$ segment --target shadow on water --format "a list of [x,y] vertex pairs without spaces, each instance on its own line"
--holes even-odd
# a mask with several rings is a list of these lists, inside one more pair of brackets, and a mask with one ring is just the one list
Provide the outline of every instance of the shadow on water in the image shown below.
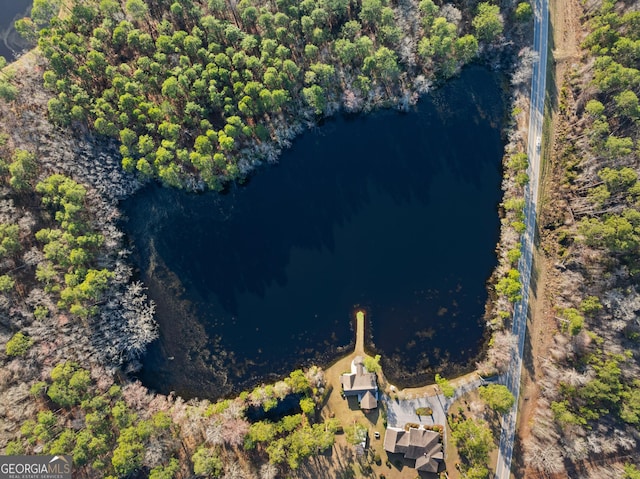
[[[144,359],[143,382],[160,391],[174,390],[186,396],[219,396],[283,374],[308,361],[330,362],[353,344],[352,318],[356,308],[367,309],[373,348],[384,354],[394,379],[409,378],[412,371],[463,364],[477,356],[483,333],[481,322],[486,294],[484,283],[495,263],[494,249],[499,227],[496,206],[500,198],[501,119],[504,113],[498,76],[476,66],[440,90],[422,99],[416,110],[403,114],[387,110],[366,116],[335,118],[298,138],[277,165],[263,167],[243,185],[234,187],[224,195],[204,194],[197,195],[151,186],[123,205],[129,220],[124,226],[134,245],[143,280],[150,285],[150,296],[157,301],[161,337]],[[186,336],[197,338],[197,348]]]

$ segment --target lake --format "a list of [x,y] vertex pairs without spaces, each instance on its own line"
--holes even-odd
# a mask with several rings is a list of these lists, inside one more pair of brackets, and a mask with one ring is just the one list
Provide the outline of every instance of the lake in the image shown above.
[[15,59],[17,54],[27,47],[26,43],[17,33],[14,28],[15,21],[25,16],[31,11],[32,0],[0,0],[0,37],[0,56],[4,56],[9,62]]
[[144,384],[160,392],[174,391],[186,397],[221,397],[278,377],[311,361],[325,365],[353,348],[355,310],[367,311],[368,350],[382,354],[386,376],[397,385],[411,385],[426,381],[437,372],[449,377],[469,369],[481,353],[485,338],[483,314],[487,298],[486,283],[496,263],[495,251],[499,230],[498,206],[501,196],[502,119],[505,115],[500,76],[475,65],[434,93],[423,97],[413,112],[403,113],[388,110],[355,117],[339,116],[300,136],[277,164],[262,167],[243,185],[231,187],[226,194],[190,194],[153,185],[141,191],[122,205],[128,220],[122,225],[130,238],[141,278],[149,287],[149,296],[157,302],[161,338],[149,347],[140,376]]

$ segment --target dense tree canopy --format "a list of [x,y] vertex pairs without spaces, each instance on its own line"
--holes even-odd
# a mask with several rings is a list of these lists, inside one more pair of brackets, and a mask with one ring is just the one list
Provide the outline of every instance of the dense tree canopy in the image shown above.
[[[558,284],[547,286],[556,314],[564,345],[555,350],[559,354],[549,360],[549,387],[543,392],[560,433],[557,439],[535,438],[528,454],[529,462],[538,455],[537,468],[541,471],[564,474],[584,461],[581,450],[624,458],[635,447],[634,436],[640,423],[640,398],[637,377],[638,363],[635,355],[638,333],[633,314],[627,317],[622,313],[635,299],[640,248],[640,185],[638,181],[638,145],[637,110],[640,81],[637,48],[640,37],[640,14],[632,3],[604,0],[588,5],[584,11],[584,26],[588,33],[583,41],[582,64],[575,68],[575,83],[567,79],[563,85],[565,109],[558,131],[563,131],[551,161],[562,167],[557,171],[564,175],[566,192],[550,195],[553,199],[545,210],[573,214],[572,220],[555,224],[554,243],[560,247],[561,256],[551,257],[562,262],[564,271],[558,276]],[[609,442],[611,429],[619,432],[625,438],[614,444]],[[579,437],[589,438],[587,449],[573,441]],[[584,125],[584,142],[578,125]],[[548,411],[542,411],[536,418],[542,418]],[[622,299],[611,301],[617,294]]]
[[[166,184],[183,187],[188,177],[202,180],[209,188],[218,189],[225,180],[237,178],[247,170],[251,158],[260,159],[256,146],[281,136],[279,129],[308,109],[323,116],[344,98],[347,108],[358,108],[384,92],[398,94],[401,75],[421,73],[432,79],[451,75],[458,66],[475,58],[479,45],[475,37],[469,34],[459,37],[457,26],[438,16],[438,7],[429,0],[420,2],[423,29],[417,52],[421,63],[415,67],[400,48],[404,35],[394,5],[387,0],[365,0],[360,4],[342,0],[319,0],[264,2],[260,0],[243,0],[237,3],[191,0],[180,3],[134,0],[74,1],[60,18],[53,17],[47,8],[34,6],[33,25],[39,32],[39,47],[49,61],[49,70],[44,74],[45,85],[57,93],[49,102],[49,118],[58,123],[87,122],[100,134],[120,138],[123,167],[146,177],[158,177]],[[481,37],[491,40],[502,28],[497,7],[481,7],[474,23]],[[54,9],[58,3],[47,2]]]
[[95,304],[105,289],[113,273],[105,269],[95,269],[91,267],[95,260],[95,254],[103,242],[103,237],[89,225],[85,205],[86,188],[71,179],[55,173],[36,185],[36,191],[43,195],[42,200],[43,205],[52,209],[55,219],[60,225],[60,229],[46,228],[36,232],[36,239],[42,243],[45,261],[39,263],[36,270],[36,278],[44,283],[48,290],[60,294],[59,306],[67,308],[73,313],[85,318],[95,311]]

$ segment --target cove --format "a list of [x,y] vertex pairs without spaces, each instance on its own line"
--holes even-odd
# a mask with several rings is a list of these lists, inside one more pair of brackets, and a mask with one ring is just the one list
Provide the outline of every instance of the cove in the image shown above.
[[392,383],[404,386],[422,383],[438,372],[450,377],[469,368],[481,353],[484,340],[483,316],[487,293],[485,284],[496,264],[495,247],[498,240],[503,118],[502,77],[475,65],[438,90],[422,98],[415,109],[405,114],[387,110],[353,117],[339,116],[298,137],[276,165],[261,166],[243,185],[233,186],[224,194],[192,194],[151,185],[123,203],[124,229],[130,239],[139,273],[156,305],[161,337],[148,349],[139,378],[155,391],[216,399],[279,377],[300,366],[314,362],[326,365],[353,347],[353,320],[357,308],[367,311],[368,349],[382,354],[385,373]]
[[32,0],[0,0],[0,12],[3,12],[0,16],[0,56],[4,56],[8,62],[13,61],[21,51],[29,46],[15,30],[14,25],[15,21],[29,14],[31,9]]

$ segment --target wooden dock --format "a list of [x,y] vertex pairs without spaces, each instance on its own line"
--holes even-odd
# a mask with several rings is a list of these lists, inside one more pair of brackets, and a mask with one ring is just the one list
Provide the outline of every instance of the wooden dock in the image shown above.
[[364,345],[365,335],[364,337],[365,323],[365,316],[364,311],[359,310],[356,314],[356,339],[355,348],[354,352],[359,355],[365,355]]

